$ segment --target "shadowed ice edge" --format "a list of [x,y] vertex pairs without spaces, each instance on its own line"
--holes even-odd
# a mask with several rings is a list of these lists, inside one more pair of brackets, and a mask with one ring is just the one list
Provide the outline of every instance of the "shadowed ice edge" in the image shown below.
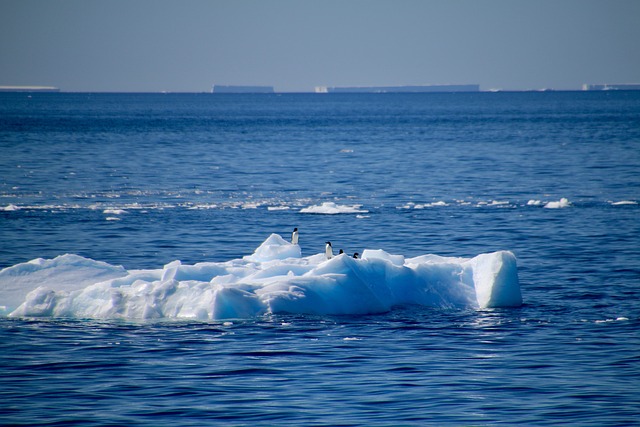
[[271,313],[285,313],[335,315],[354,315],[386,312],[397,306],[412,304],[433,307],[491,308],[520,306],[522,302],[515,255],[508,251],[480,254],[473,258],[443,257],[431,254],[406,259],[401,255],[393,255],[381,250],[366,249],[359,260],[343,254],[327,259],[323,253],[302,258],[300,246],[287,242],[279,234],[272,234],[249,256],[224,262],[206,262],[189,265],[174,261],[159,269],[128,271],[121,267],[69,254],[46,260],[41,258],[3,269],[0,273],[0,314],[15,317],[121,318],[128,319],[219,319],[248,318]]

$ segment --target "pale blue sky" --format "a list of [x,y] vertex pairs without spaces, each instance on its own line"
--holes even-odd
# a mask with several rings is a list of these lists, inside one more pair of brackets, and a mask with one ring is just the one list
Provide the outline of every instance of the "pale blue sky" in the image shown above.
[[209,91],[212,84],[272,85],[279,91],[311,91],[316,85],[343,86],[480,83],[482,89],[579,89],[582,83],[640,83],[640,0],[321,0],[182,0],[0,0],[0,85],[54,85],[65,91]]

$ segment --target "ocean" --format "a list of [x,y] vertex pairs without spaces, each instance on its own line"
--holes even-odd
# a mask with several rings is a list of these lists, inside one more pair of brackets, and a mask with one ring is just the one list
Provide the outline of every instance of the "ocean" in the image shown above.
[[[111,425],[301,425],[318,426],[529,425],[631,426],[640,424],[640,91],[558,92],[415,94],[168,94],[0,93],[0,286],[0,385],[0,425],[102,426]],[[10,316],[9,288],[30,275],[35,267],[65,254],[78,255],[80,267],[57,267],[80,278],[86,266],[108,265],[109,271],[164,271],[169,264],[227,263],[250,255],[273,233],[288,239],[294,226],[299,229],[302,257],[324,253],[326,240],[349,254],[378,249],[410,259],[427,254],[468,259],[501,250],[514,253],[523,305],[488,309],[442,302],[390,304],[381,310],[349,309],[360,296],[331,294],[326,306],[341,305],[341,314],[317,311],[312,304],[298,312],[270,312],[227,318],[149,316]],[[55,278],[37,276],[52,287]]]

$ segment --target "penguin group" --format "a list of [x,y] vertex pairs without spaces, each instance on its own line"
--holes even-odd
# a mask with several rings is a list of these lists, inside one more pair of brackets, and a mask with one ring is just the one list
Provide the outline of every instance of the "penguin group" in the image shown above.
[[[330,241],[325,241],[325,256],[327,260],[332,259],[334,255],[333,254],[333,250],[332,245]],[[299,236],[298,229],[296,226],[293,230],[291,237],[291,244],[296,245],[298,244]],[[355,252],[352,257],[355,259],[359,259],[359,253]],[[344,254],[344,252],[341,248],[339,251],[339,255]]]

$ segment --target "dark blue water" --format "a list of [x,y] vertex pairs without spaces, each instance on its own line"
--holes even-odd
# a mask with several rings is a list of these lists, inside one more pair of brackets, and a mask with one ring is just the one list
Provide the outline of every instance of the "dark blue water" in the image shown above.
[[[367,247],[410,256],[428,253],[467,257],[504,248],[517,255],[524,307],[487,311],[400,307],[384,315],[352,317],[272,316],[223,322],[132,322],[0,318],[0,425],[559,425],[640,425],[640,92],[564,93],[388,94],[375,95],[45,94],[1,94],[0,108],[0,269],[39,257],[71,253],[131,268],[157,268],[177,258],[184,263],[222,261],[250,254],[272,231],[287,236],[294,225],[300,229],[303,256],[320,252],[326,239],[350,252]],[[324,202],[360,206],[366,214],[316,215],[299,213],[300,209]],[[572,206],[545,210],[544,204],[566,198]]]

